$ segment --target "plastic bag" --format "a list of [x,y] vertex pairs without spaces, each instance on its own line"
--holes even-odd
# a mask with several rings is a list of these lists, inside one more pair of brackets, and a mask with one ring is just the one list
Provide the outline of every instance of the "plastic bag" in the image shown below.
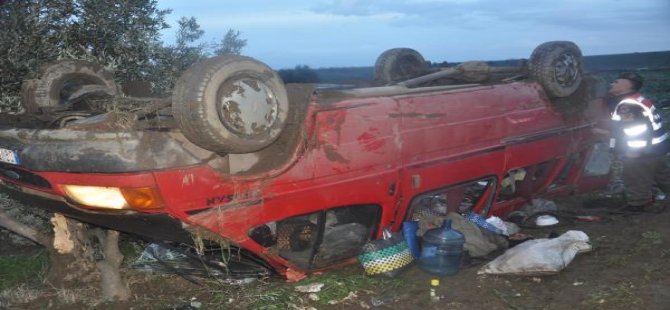
[[556,274],[568,265],[578,253],[589,252],[592,248],[589,242],[589,238],[583,231],[569,231],[558,237],[553,239],[538,239],[526,241],[508,250],[502,255],[490,262],[479,270],[477,274],[491,274],[530,275],[543,275]]
[[502,235],[508,236],[510,235],[505,224],[503,220],[498,217],[494,216],[488,217],[485,221],[498,229]]
[[478,214],[472,212],[468,212],[462,214],[463,217],[468,220],[487,230],[491,232],[500,235],[504,233],[497,227],[487,222],[486,218]]
[[358,258],[367,275],[377,275],[382,274],[390,277],[394,277],[399,274],[402,270],[413,262],[414,258],[402,234],[397,233],[393,234],[384,229],[384,239],[370,241],[363,246],[362,251]]
[[146,272],[151,272],[192,275],[199,276],[213,275],[216,276],[221,276],[224,274],[215,268],[205,268],[203,264],[195,261],[184,254],[172,249],[167,248],[155,243],[149,243],[140,256],[131,266],[135,270]]

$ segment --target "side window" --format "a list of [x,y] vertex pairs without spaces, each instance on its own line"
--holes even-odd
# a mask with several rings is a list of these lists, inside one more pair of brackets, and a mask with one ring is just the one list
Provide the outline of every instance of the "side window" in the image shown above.
[[594,144],[588,160],[584,168],[584,176],[604,176],[610,173],[610,167],[612,164],[612,158],[609,151],[609,145],[603,142]]
[[322,267],[358,255],[362,245],[372,238],[380,219],[381,209],[379,205],[355,205],[351,206],[340,207],[289,218],[280,221],[267,223],[256,227],[249,232],[249,237],[261,245],[271,249],[280,256],[300,267],[308,270]]
[[328,265],[333,262],[358,255],[363,245],[372,238],[379,222],[380,208],[375,205],[368,205],[366,206],[355,206],[342,208],[332,209],[325,212],[325,218],[323,236],[322,240],[316,251],[312,267],[320,267]]
[[497,185],[496,178],[492,176],[451,186],[419,195],[414,198],[411,203],[408,219],[419,221],[421,229],[428,229],[440,225],[448,212],[467,213],[471,212],[483,215],[487,213],[491,206]]
[[508,171],[501,181],[501,188],[500,193],[497,198],[498,202],[509,200],[518,197],[528,197],[542,189],[543,187],[548,186],[547,183],[552,174],[559,160],[552,160],[529,166],[515,169]]

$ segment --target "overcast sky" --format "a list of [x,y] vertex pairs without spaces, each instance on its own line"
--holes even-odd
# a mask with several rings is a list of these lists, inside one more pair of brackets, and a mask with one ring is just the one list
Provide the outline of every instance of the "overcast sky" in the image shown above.
[[307,65],[313,68],[330,67],[372,66],[380,53],[389,48],[408,47],[418,50],[429,61],[497,60],[529,57],[534,47],[546,41],[569,40],[579,44],[584,55],[593,55],[670,50],[670,0],[403,0],[179,0],[159,0],[159,7],[173,10],[167,21],[173,27],[163,32],[165,42],[173,42],[178,18],[183,17],[195,17],[205,32],[205,41],[219,41],[229,29],[238,30],[247,42],[242,54],[261,60],[275,69],[292,68],[298,65]]

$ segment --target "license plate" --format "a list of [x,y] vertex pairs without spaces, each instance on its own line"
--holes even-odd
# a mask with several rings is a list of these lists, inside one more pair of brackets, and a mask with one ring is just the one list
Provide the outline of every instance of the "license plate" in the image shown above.
[[16,165],[20,164],[20,159],[19,161],[18,153],[12,150],[1,148],[0,149],[0,162],[2,162]]

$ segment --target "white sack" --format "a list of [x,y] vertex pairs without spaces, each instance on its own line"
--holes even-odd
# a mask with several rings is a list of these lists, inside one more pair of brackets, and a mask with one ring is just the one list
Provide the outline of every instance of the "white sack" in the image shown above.
[[552,239],[535,239],[524,242],[508,250],[502,255],[490,262],[479,270],[477,274],[499,274],[522,275],[539,275],[556,274],[568,265],[578,253],[589,252],[592,248],[589,242],[589,238],[583,231],[569,231],[556,238]]

